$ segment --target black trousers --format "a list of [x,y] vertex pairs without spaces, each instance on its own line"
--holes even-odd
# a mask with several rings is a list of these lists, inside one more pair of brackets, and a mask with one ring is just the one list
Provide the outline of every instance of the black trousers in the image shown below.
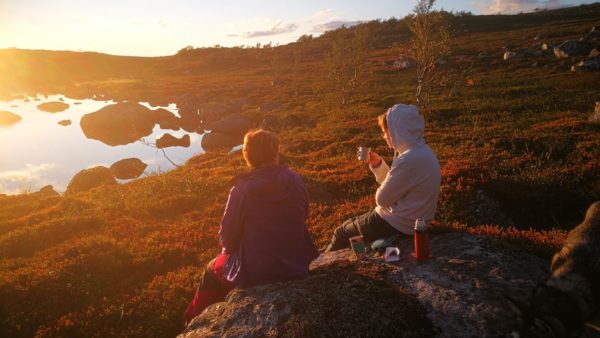
[[362,235],[366,242],[371,242],[381,238],[385,238],[401,233],[390,225],[389,223],[376,213],[374,209],[359,216],[353,217],[347,220],[340,226],[335,229],[329,244],[324,249],[326,252],[331,251],[335,251],[346,248],[350,246],[349,241],[351,237]]

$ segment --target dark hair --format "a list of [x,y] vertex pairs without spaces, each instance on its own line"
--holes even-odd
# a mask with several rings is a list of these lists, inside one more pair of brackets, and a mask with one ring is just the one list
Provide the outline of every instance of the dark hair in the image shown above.
[[381,128],[384,131],[388,131],[387,116],[387,112],[384,113],[378,116],[378,124]]
[[253,168],[275,163],[279,152],[279,138],[273,133],[263,129],[257,129],[249,131],[245,134],[243,148],[242,147],[243,156],[249,166]]

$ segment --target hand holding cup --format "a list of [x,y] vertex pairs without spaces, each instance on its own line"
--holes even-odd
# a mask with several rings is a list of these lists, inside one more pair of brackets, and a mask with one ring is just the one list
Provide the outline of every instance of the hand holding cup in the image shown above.
[[382,159],[377,153],[373,152],[370,148],[366,147],[359,147],[357,153],[358,159],[372,166],[373,167],[378,167],[381,163]]

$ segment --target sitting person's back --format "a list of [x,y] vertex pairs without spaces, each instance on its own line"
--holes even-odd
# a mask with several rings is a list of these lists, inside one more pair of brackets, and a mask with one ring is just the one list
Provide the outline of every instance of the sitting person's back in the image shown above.
[[185,312],[184,316],[188,322],[209,305],[222,300],[234,286],[247,287],[270,283],[302,278],[307,276],[309,263],[318,255],[305,226],[305,221],[308,215],[308,195],[300,176],[283,165],[279,165],[279,141],[275,135],[265,130],[257,130],[247,133],[244,139],[243,154],[252,171],[237,178],[230,192],[221,223],[220,238],[223,249],[221,254],[208,263],[195,296]]
[[229,278],[239,286],[245,287],[293,279],[302,278],[308,275],[308,265],[317,255],[304,223],[308,215],[308,194],[299,175],[282,165],[271,164],[257,168],[237,179],[231,193],[221,225],[221,239],[223,246],[230,255],[225,268]]

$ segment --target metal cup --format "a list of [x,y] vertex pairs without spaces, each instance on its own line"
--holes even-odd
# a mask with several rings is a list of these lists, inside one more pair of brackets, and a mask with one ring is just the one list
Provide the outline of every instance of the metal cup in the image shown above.
[[367,160],[368,156],[369,153],[371,148],[367,147],[361,147],[358,147],[358,159],[363,162]]

